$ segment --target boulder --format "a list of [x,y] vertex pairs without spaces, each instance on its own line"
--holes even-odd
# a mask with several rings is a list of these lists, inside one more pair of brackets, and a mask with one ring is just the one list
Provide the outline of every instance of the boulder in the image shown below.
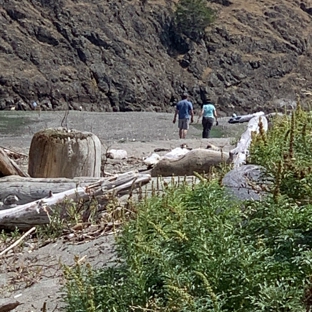
[[222,180],[222,185],[226,188],[228,192],[234,199],[243,200],[260,200],[266,195],[271,184],[270,180],[268,178],[265,174],[265,168],[261,166],[255,165],[245,165],[235,168],[227,173]]

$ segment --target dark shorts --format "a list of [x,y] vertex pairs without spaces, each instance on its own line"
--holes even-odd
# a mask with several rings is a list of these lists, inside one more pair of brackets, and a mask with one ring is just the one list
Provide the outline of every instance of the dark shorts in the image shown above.
[[178,124],[179,129],[181,129],[185,130],[189,129],[189,119],[187,118],[185,119],[179,119]]

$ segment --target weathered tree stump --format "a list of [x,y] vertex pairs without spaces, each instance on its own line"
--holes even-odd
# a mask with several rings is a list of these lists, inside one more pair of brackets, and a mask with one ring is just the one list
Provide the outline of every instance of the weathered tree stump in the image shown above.
[[64,128],[53,128],[40,131],[35,134],[32,139],[29,154],[29,159],[28,172],[31,177],[38,178],[54,178],[61,177],[70,178],[82,176],[96,177],[100,177],[101,159],[101,143],[97,136],[89,132],[81,132],[74,130],[68,130]]

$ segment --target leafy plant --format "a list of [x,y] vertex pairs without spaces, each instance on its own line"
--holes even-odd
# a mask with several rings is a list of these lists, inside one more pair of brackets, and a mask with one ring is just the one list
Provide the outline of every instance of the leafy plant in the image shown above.
[[177,31],[178,31],[193,40],[197,41],[203,38],[205,33],[205,29],[208,25],[212,23],[215,17],[215,14],[213,10],[207,6],[207,1],[201,0],[180,0],[177,5],[177,8],[175,14],[175,23]]
[[249,162],[264,166],[267,170],[268,174],[274,178],[274,191],[275,195],[282,194],[286,194],[292,198],[301,201],[306,201],[310,202],[312,186],[312,160],[311,156],[312,140],[312,117],[311,113],[301,109],[300,103],[298,103],[297,108],[290,116],[285,115],[276,117],[273,121],[274,127],[266,133],[262,133],[254,136],[251,144],[250,151]]
[[[67,311],[174,311],[212,311],[233,312],[311,311],[312,303],[312,206],[311,202],[312,188],[312,159],[311,155],[312,141],[312,113],[301,110],[300,103],[291,116],[281,116],[273,121],[273,129],[265,133],[260,123],[260,133],[253,136],[250,152],[249,161],[264,166],[273,178],[272,194],[268,194],[262,201],[242,202],[237,203],[228,196],[218,181],[218,176],[206,180],[201,177],[199,184],[168,187],[165,193],[156,195],[146,200],[134,210],[138,214],[125,225],[117,240],[118,264],[94,272],[88,268],[79,268],[79,280],[83,280],[85,289],[82,295],[77,291],[75,277],[68,275],[66,288]],[[81,308],[86,300],[85,293],[92,288],[92,294],[88,300],[92,299],[92,310]],[[68,271],[77,272],[75,266]]]
[[[312,205],[300,206],[283,197],[276,201],[270,196],[263,202],[237,203],[230,199],[216,181],[203,182],[192,186],[169,187],[163,196],[155,196],[145,201],[137,210],[137,217],[126,225],[117,240],[118,265],[91,272],[89,268],[79,269],[79,280],[83,280],[84,288],[81,295],[77,290],[75,279],[68,274],[66,289],[67,311],[90,311],[82,307],[86,297],[87,289],[92,288],[92,311],[212,311],[304,311],[304,294],[309,292],[311,288],[309,278],[312,272],[311,248],[312,218]],[[77,272],[74,266],[69,271]]]

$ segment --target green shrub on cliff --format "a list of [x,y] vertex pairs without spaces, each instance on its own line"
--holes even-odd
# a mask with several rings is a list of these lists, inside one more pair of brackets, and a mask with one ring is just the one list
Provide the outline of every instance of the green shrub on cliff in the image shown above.
[[203,0],[180,0],[177,5],[177,8],[175,12],[175,23],[177,31],[195,41],[199,40],[204,37],[206,27],[214,21],[215,15],[213,10],[207,6],[207,1]]

